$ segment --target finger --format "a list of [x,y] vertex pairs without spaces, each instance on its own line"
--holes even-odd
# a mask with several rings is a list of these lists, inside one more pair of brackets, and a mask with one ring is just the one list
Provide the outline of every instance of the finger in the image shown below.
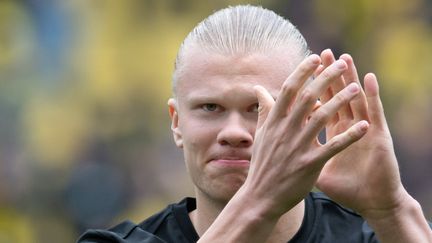
[[340,56],[340,59],[344,60],[347,64],[348,65],[348,69],[343,75],[347,84],[353,82],[355,82],[359,84],[360,86],[360,82],[358,74],[352,58],[349,54],[344,54]]
[[[312,112],[318,109],[322,106],[322,103],[318,100],[317,100],[313,108]],[[309,120],[311,116],[308,116],[307,120]]]
[[323,70],[325,69],[324,65],[320,64],[316,70],[315,70],[314,74],[314,78],[320,75]]
[[254,88],[258,101],[259,105],[258,110],[258,117],[257,128],[260,128],[263,124],[267,118],[268,115],[275,102],[272,96],[271,95],[264,87],[257,85],[258,86],[254,86]]
[[356,84],[352,83],[338,93],[330,100],[314,112],[312,114],[304,130],[304,140],[308,141],[313,138],[317,136],[318,134],[324,127],[328,122],[338,111],[349,103],[360,91],[360,87]]
[[[317,69],[315,70],[314,75],[314,79],[322,73],[322,71],[326,68],[322,65],[323,64],[319,65]],[[332,96],[331,91],[329,88],[325,93],[329,92],[328,96],[330,97]],[[320,99],[316,102],[320,104],[318,105],[322,105],[322,103]],[[314,110],[319,106],[315,106],[313,110]],[[323,96],[325,95],[324,93]]]
[[325,144],[321,146],[318,150],[317,156],[319,157],[318,160],[321,160],[323,164],[329,160],[332,157],[346,148],[350,145],[357,141],[365,135],[369,127],[369,122],[362,120],[353,125],[349,129],[342,133],[335,136],[331,139]]
[[346,68],[346,63],[342,60],[338,60],[332,64],[327,68],[312,82],[305,87],[297,98],[292,110],[292,118],[290,121],[291,125],[296,126],[302,125],[306,119],[310,114],[317,100],[321,95],[330,85],[334,80],[342,75]]
[[[354,120],[368,120],[367,105],[366,96],[363,90],[361,90],[360,94],[353,99],[350,103],[350,107],[353,115]],[[352,58],[349,54],[343,54],[340,58],[344,60],[347,64],[348,68],[346,72],[343,74],[345,81],[347,84],[352,83],[356,83],[361,86],[361,85],[356,68],[354,62]]]
[[376,125],[379,127],[383,128],[387,128],[387,124],[386,119],[384,114],[384,110],[382,104],[379,94],[379,87],[377,79],[375,75],[371,73],[369,73],[365,76],[364,80],[366,96],[367,101],[368,105],[368,113],[370,120],[371,123]]
[[295,98],[299,90],[304,84],[311,76],[319,65],[321,61],[318,55],[312,54],[300,63],[298,67],[294,71],[285,81],[282,86],[276,102],[274,107],[274,111],[273,113],[277,116],[286,116],[288,109]]
[[[324,69],[328,67],[333,63],[335,62],[335,59],[331,49],[326,49],[322,51],[320,56],[322,61],[322,65]],[[321,98],[322,102],[324,103],[331,99],[332,96],[328,96],[328,93],[332,93],[333,95],[333,92],[329,92],[326,94],[325,92]]]
[[[333,63],[328,56],[329,54],[328,50],[330,49],[326,49],[322,51],[320,56],[322,61],[322,69],[320,73],[321,74],[323,70],[324,70]],[[329,86],[328,90],[321,95],[320,100],[324,103],[331,99],[332,95],[333,97],[333,92],[332,92],[330,87]],[[332,54],[330,54],[330,55],[334,55]],[[315,75],[318,76],[320,75]],[[324,60],[325,58],[325,62]]]
[[[321,58],[324,66],[328,66],[335,62],[335,58],[333,52],[329,49],[325,49],[321,54]],[[346,87],[346,85],[344,80],[343,75],[342,75],[332,83],[331,88],[331,92],[333,95],[336,94]],[[349,105],[346,105],[339,110],[334,120],[336,121],[340,119],[348,118],[348,119],[352,118],[352,114]],[[328,96],[329,91],[325,93],[323,93],[323,97],[320,98],[325,102],[329,100],[333,96]]]
[[[329,49],[327,49],[323,51],[321,55],[322,62],[325,67],[327,67],[334,63],[336,61],[333,52]],[[335,94],[342,90],[346,85],[342,75],[341,77],[335,80],[336,81],[332,83],[332,90],[334,94]]]

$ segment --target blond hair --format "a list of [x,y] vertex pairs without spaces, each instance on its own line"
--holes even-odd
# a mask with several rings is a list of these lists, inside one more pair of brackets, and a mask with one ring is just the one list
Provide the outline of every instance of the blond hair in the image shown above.
[[189,48],[193,48],[197,45],[204,50],[214,53],[229,55],[255,53],[261,53],[277,49],[283,47],[289,47],[293,55],[301,61],[310,54],[307,44],[304,38],[295,26],[288,20],[267,9],[261,7],[248,5],[239,5],[241,6],[230,7],[217,11],[205,19],[200,23],[190,32],[181,45],[176,58],[172,84],[174,95],[179,74],[185,54]]

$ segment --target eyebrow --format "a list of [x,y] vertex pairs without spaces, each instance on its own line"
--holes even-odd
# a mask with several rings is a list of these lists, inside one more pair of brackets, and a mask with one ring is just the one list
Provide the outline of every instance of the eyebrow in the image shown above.
[[[183,99],[188,102],[213,102],[211,101],[217,102],[225,99],[223,99],[219,97],[223,94],[218,94],[216,91],[211,93],[206,94],[204,95],[199,92],[195,91],[191,91],[186,95],[183,96]],[[275,102],[280,92],[278,89],[276,92],[271,92],[267,90]],[[249,97],[252,99],[257,100],[257,97],[253,91]]]

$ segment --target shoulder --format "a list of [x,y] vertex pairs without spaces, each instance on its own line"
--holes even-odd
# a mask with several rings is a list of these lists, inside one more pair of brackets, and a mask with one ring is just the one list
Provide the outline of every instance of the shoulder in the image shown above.
[[106,242],[127,243],[138,242],[137,239],[141,242],[150,243],[160,243],[165,242],[156,236],[140,228],[135,224],[129,221],[125,221],[111,228],[106,230],[102,230],[96,229],[88,230],[79,238],[77,242],[81,243],[85,243]]
[[140,223],[139,227],[160,237],[168,242],[195,242],[199,238],[189,217],[189,212],[190,212],[196,209],[196,202],[194,198],[186,198],[178,203],[169,205],[166,209],[154,215]]
[[323,193],[319,192],[311,192],[307,203],[308,210],[312,209],[315,217],[315,221],[318,220],[322,224],[327,224],[330,226],[337,224],[340,228],[342,225],[346,228],[364,227],[365,221],[359,214],[354,211],[339,204],[333,200]]
[[362,217],[354,211],[339,204],[334,201],[325,194],[321,192],[311,192],[309,195],[310,200],[313,204],[315,208],[315,209],[319,211],[317,213],[327,214],[331,216],[335,216],[341,214],[345,214],[351,216],[360,220],[363,221]]
[[[376,237],[373,231],[362,217],[354,211],[343,206],[337,203],[321,192],[311,192],[306,199],[306,206],[304,220],[298,236],[300,238],[304,240],[301,242],[377,242]],[[297,243],[301,241],[293,241]]]
[[[187,215],[188,209],[195,206],[195,201],[189,197],[177,203],[168,205],[166,208],[150,217],[139,224],[136,224],[130,221],[125,221],[107,230],[88,230],[78,240],[79,243],[101,242],[112,242],[125,243],[140,242],[149,243],[172,242],[171,236],[176,235],[183,235],[184,233],[181,228],[180,224],[188,224],[188,222],[183,222],[189,220]],[[179,241],[182,242],[190,242],[188,241]]]

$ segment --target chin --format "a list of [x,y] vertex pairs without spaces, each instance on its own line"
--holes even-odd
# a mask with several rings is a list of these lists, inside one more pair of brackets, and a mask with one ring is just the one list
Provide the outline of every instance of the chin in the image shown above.
[[219,203],[227,204],[237,192],[243,184],[244,181],[240,181],[242,182],[239,182],[227,185],[217,188],[211,193],[214,200],[221,202]]
[[223,207],[228,203],[237,192],[239,190],[243,183],[243,181],[238,181],[235,183],[231,184],[227,183],[219,184],[214,184],[210,186],[203,186],[205,187],[196,186],[196,196],[207,201],[211,201],[214,203],[221,205]]

